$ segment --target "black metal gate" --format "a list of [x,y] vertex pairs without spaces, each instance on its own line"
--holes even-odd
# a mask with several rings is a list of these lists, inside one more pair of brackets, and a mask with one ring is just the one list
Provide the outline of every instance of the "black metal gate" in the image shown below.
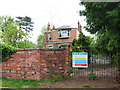
[[88,80],[88,76],[94,74],[95,75],[97,79],[107,78],[114,79],[112,78],[117,78],[118,76],[118,69],[111,64],[111,59],[110,58],[101,56],[101,58],[99,54],[98,53],[96,58],[96,55],[92,54],[92,55],[89,59],[90,61],[88,62],[90,62],[88,66],[88,68],[79,68],[79,70],[77,74],[75,74],[79,76],[79,78],[85,78],[83,79],[87,78]]

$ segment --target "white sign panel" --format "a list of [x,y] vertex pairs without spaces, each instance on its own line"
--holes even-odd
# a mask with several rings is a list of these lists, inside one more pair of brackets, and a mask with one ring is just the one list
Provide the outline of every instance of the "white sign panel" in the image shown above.
[[86,68],[88,68],[88,53],[86,52],[73,52],[72,55],[72,67]]

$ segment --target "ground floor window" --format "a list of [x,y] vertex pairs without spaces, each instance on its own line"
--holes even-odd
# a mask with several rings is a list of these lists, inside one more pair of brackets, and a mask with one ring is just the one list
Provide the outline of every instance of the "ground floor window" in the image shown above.
[[53,48],[53,45],[48,45],[48,48]]

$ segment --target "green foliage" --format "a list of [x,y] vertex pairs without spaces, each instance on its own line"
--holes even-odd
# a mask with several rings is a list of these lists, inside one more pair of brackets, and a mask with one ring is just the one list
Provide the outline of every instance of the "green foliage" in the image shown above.
[[0,33],[1,31],[0,35],[1,41],[8,45],[9,45],[19,48],[34,48],[36,47],[33,43],[26,40],[25,40],[28,36],[29,38],[29,32],[33,29],[28,28],[33,26],[29,26],[34,23],[31,22],[31,18],[27,17],[23,18],[25,19],[22,21],[21,21],[23,25],[23,21],[24,22],[24,23],[26,27],[26,29],[24,30],[18,29],[18,25],[21,25],[19,21],[19,23],[15,22],[14,18],[13,18],[9,16],[1,16],[0,19]]
[[1,17],[0,18],[0,32],[1,32],[0,36],[2,40],[2,42],[3,42],[8,45],[15,46],[16,47],[17,46],[16,43],[17,42],[23,39],[25,35],[26,37],[27,33],[24,32],[17,29],[17,23],[13,20],[15,19],[9,16],[3,16]]
[[21,88],[26,86],[33,87],[39,86],[43,84],[44,83],[48,83],[45,81],[41,81],[29,80],[15,79],[0,78],[1,79],[2,79],[2,87],[6,87],[15,88]]
[[19,30],[23,31],[24,32],[28,33],[33,30],[33,24],[35,23],[33,23],[31,18],[27,16],[23,17],[19,16],[15,18],[19,19],[15,21],[18,22],[19,26]]
[[52,71],[48,73],[49,78],[48,76],[47,80],[54,81],[52,82],[60,81],[66,79],[66,77],[64,76],[59,75],[57,70],[53,69],[55,70],[50,70]]
[[0,62],[8,60],[10,58],[12,57],[10,55],[16,51],[15,47],[10,46],[5,44],[1,44],[0,42],[0,45],[2,53],[2,57],[0,61]]
[[86,18],[87,26],[85,27],[87,31],[91,33],[92,34],[96,34],[96,40],[94,44],[95,48],[95,51],[110,57],[112,59],[113,63],[117,65],[118,68],[120,65],[119,57],[120,53],[119,54],[120,46],[120,29],[119,31],[120,25],[120,2],[98,2],[100,3],[92,2],[81,2],[81,5],[84,5],[86,9],[81,11],[80,10],[80,15],[85,16],[86,16]]
[[63,80],[67,79],[64,77],[66,76],[58,76],[54,75],[48,80],[55,82]]
[[82,85],[82,87],[91,88],[99,88],[99,85],[93,85],[95,86],[87,85]]
[[92,41],[92,38],[88,36],[86,36],[82,33],[79,35],[79,39],[78,40],[74,39],[72,43],[72,51],[75,52],[88,52],[89,51],[89,47]]
[[118,28],[120,24],[119,21],[120,23],[120,10],[119,12],[120,6],[119,8],[120,2],[98,2],[100,3],[96,2],[81,2],[81,5],[84,5],[86,9],[81,11],[80,10],[80,15],[86,16],[87,26],[86,25],[86,30],[89,31],[89,32],[94,34],[99,31],[100,32],[105,32],[106,30],[110,31],[114,33],[118,31]]
[[18,48],[36,48],[36,45],[31,42],[26,40],[27,41],[21,41],[16,43]]
[[[3,42],[8,45],[15,46],[16,46],[16,42],[20,39],[24,38],[22,37],[26,35],[27,34],[17,29],[17,24],[12,17],[8,16],[3,16],[1,17],[0,18],[0,33],[1,31],[0,35],[2,42]],[[21,36],[18,36],[19,35]]]
[[83,85],[83,87],[91,88],[93,86],[87,85]]
[[96,74],[95,73],[92,73],[88,74],[88,79],[91,80],[95,80],[96,78]]
[[86,36],[82,33],[79,34],[79,39],[78,40],[74,39],[72,43],[72,52],[70,53],[75,52],[88,52],[88,60],[89,58],[88,63],[90,63],[90,58],[89,60],[91,53],[90,55],[90,51],[91,47],[90,46],[93,41],[93,38],[89,37],[91,36]]
[[39,35],[37,39],[37,47],[39,48],[43,48],[45,44],[44,39],[44,35]]
[[44,39],[44,34],[46,30],[47,32],[47,28],[44,26],[41,30],[41,34],[38,36],[37,41],[37,47],[39,48],[43,48],[45,44]]
[[99,85],[94,85],[94,87],[99,88]]
[[[33,23],[31,18],[27,16],[23,17],[19,16],[17,17],[15,18],[17,18],[16,22],[17,22],[19,26],[19,30],[27,34],[28,35],[25,35],[23,39],[25,40],[29,40],[27,39],[30,38],[30,32],[33,31],[33,24],[35,23]],[[20,36],[22,35],[17,35]],[[20,40],[19,39],[19,41],[20,41]]]
[[70,76],[74,76],[78,71],[80,69],[76,68],[73,68],[72,71],[72,73],[70,73]]

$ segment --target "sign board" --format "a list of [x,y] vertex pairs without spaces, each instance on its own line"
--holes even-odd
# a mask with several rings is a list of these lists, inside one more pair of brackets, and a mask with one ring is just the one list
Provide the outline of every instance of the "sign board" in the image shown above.
[[72,55],[72,67],[84,68],[88,68],[88,53],[86,52],[73,52]]

